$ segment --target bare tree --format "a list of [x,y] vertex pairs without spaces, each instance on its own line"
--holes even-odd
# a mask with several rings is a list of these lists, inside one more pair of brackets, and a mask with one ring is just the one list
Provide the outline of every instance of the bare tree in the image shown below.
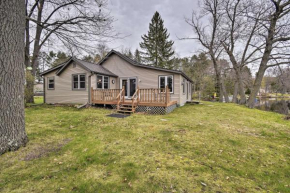
[[[251,45],[261,52],[261,56],[254,59],[247,63],[253,62],[257,62],[259,67],[256,76],[252,91],[249,98],[248,102],[248,106],[253,109],[254,105],[255,99],[261,86],[262,81],[265,73],[268,68],[285,64],[289,64],[289,53],[290,37],[289,33],[290,19],[290,0],[268,0],[268,1],[256,3],[256,5],[252,6],[252,10],[247,14],[248,18],[258,21],[263,28],[259,29],[257,38],[262,43],[254,45]],[[264,12],[259,17],[255,17],[256,9],[263,8]]]
[[[106,4],[106,0],[26,0],[26,30],[25,47],[26,59],[25,64],[32,67],[32,74],[34,77],[38,67],[37,63],[39,52],[46,44],[49,39],[51,43],[55,43],[63,45],[67,47],[71,50],[79,52],[84,51],[90,52],[99,41],[109,38],[113,38],[118,36],[114,31],[112,27],[113,18],[105,10]],[[32,56],[30,62],[30,47],[33,42],[32,51]],[[33,102],[33,97],[27,101],[29,102]],[[28,85],[29,89],[33,89],[33,86]]]
[[[250,22],[246,18],[246,14],[248,9],[253,5],[253,1],[239,0],[224,0],[222,6],[224,12],[223,17],[221,24],[222,25],[221,32],[223,36],[221,42],[225,51],[227,54],[233,66],[236,76],[236,81],[237,81],[235,94],[239,93],[241,97],[240,104],[246,104],[246,98],[242,76],[242,71],[247,62],[254,57],[258,49],[251,49],[251,45],[260,26],[258,20],[253,21],[255,22]],[[262,11],[258,9],[255,13],[255,17],[258,18]]]
[[271,70],[271,74],[272,76],[270,80],[271,91],[277,93],[285,94],[285,93],[290,91],[290,66],[286,67],[285,67],[278,66],[272,69]]
[[25,2],[17,0],[1,0],[0,3],[0,40],[1,44],[0,49],[0,118],[0,155],[8,151],[16,150],[27,143],[28,139],[25,131],[24,108],[24,71],[25,67],[24,62],[24,43],[25,17]]
[[[225,88],[222,84],[221,76],[221,72],[217,61],[219,57],[222,52],[222,46],[220,41],[218,32],[219,32],[220,23],[222,18],[222,14],[221,7],[223,0],[203,0],[202,9],[200,13],[193,12],[192,17],[185,20],[193,29],[197,37],[191,38],[185,38],[188,39],[194,39],[200,42],[203,47],[207,50],[207,52],[210,56],[214,66],[216,78],[217,86],[220,96],[220,102],[224,101],[223,100],[223,96],[225,96],[225,102],[229,102]],[[209,21],[209,25],[204,24],[205,19]]]

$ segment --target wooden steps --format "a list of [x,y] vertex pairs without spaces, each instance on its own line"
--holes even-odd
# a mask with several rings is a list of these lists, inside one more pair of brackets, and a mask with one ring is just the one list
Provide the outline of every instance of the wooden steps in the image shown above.
[[135,112],[135,106],[134,106],[127,104],[122,104],[117,111],[119,113],[124,113],[122,114],[130,113],[130,114]]

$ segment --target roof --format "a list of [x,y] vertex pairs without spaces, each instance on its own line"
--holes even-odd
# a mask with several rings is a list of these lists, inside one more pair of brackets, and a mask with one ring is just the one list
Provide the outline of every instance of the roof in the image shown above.
[[46,74],[52,71],[56,70],[60,68],[66,63],[69,61],[67,61],[65,62],[60,64],[54,67],[42,72],[43,73],[40,73],[41,76]]
[[82,67],[88,71],[92,73],[94,73],[111,76],[116,77],[118,76],[114,74],[100,65],[96,64],[97,63],[92,63],[77,59],[78,58],[72,57],[65,62],[53,68],[47,70],[41,73],[41,75],[44,75],[52,71],[57,70],[56,75],[60,75],[69,64],[73,61],[75,62]]
[[175,70],[158,67],[142,64],[126,56],[115,50],[112,50],[97,64],[102,65],[112,54],[116,54],[117,55],[129,63],[135,66],[145,68],[157,70],[161,71],[170,72],[178,74],[180,74],[190,81],[191,82],[193,82],[185,73],[179,70]]

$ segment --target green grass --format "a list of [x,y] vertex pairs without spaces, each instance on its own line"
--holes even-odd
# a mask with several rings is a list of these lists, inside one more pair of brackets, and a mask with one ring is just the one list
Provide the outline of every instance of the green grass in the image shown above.
[[43,96],[34,96],[34,100],[35,104],[42,104],[43,102]]
[[8,152],[0,157],[0,192],[290,192],[290,121],[283,120],[283,115],[251,109],[233,104],[224,104],[204,102],[204,105],[188,105],[178,108],[168,115],[158,116],[135,114],[124,119],[111,118],[106,116],[111,110],[93,108],[89,109],[76,109],[72,107],[56,107],[43,105],[26,108],[26,128],[30,142],[17,152]]
[[28,107],[39,105],[44,103],[44,99],[43,96],[34,96],[34,103],[26,103],[25,106]]

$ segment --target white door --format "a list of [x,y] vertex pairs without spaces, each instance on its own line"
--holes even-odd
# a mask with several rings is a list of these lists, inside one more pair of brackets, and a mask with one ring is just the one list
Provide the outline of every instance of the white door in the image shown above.
[[131,98],[134,94],[136,90],[137,86],[137,78],[132,77],[130,78],[120,78],[120,89],[122,89],[124,85],[125,91],[125,97],[127,98]]

